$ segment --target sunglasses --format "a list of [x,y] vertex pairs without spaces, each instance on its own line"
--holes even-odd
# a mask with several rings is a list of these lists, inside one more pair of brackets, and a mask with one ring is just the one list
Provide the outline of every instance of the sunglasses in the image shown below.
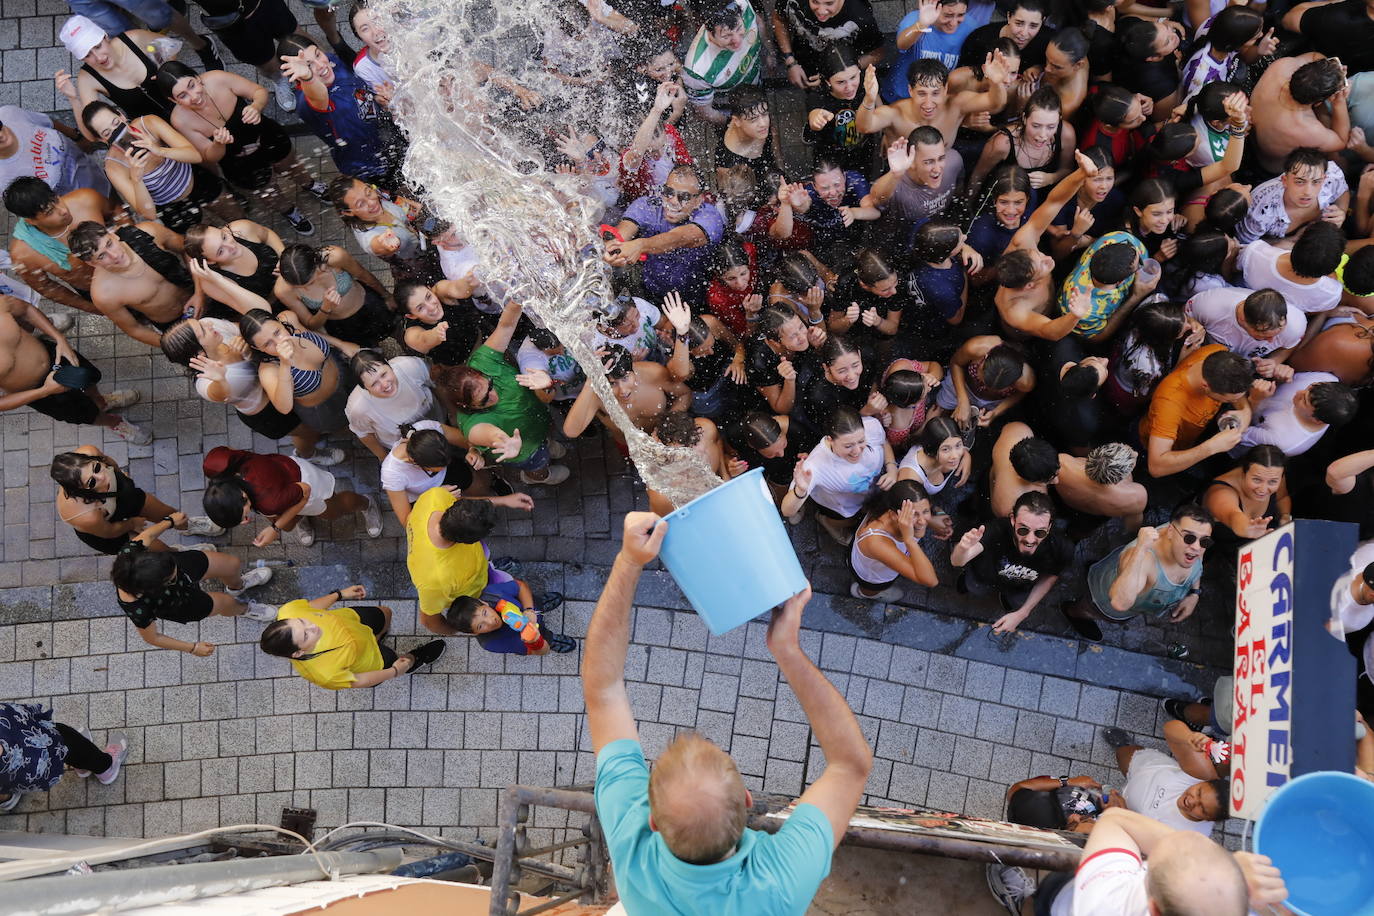
[[1049,532],[1047,528],[1030,529],[1029,527],[1022,525],[1017,525],[1014,530],[1017,537],[1025,537],[1029,535],[1033,536],[1036,540],[1042,540],[1046,538]]
[[700,195],[700,190],[692,191],[686,191],[676,190],[665,186],[661,188],[661,194],[665,200],[672,199],[681,202],[686,202]]
[[1214,539],[1210,536],[1202,536],[1186,531],[1171,523],[1171,526],[1178,530],[1185,545],[1191,545],[1198,542],[1202,548],[1207,549],[1214,545]]

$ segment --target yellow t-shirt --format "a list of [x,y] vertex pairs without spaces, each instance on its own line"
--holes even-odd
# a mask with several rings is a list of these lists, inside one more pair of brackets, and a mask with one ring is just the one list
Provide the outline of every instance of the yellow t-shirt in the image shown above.
[[436,547],[428,534],[429,519],[436,512],[443,512],[457,501],[453,493],[442,487],[435,487],[422,494],[415,504],[407,522],[408,555],[407,564],[412,581],[417,590],[420,613],[430,615],[442,614],[459,596],[478,596],[485,589],[488,579],[488,562],[485,549],[481,543],[457,544],[447,548]]
[[327,689],[343,689],[351,686],[357,674],[382,669],[383,661],[377,638],[370,628],[361,622],[359,615],[351,608],[334,608],[322,611],[313,607],[304,599],[298,599],[279,607],[278,620],[301,618],[321,628],[321,637],[311,653],[323,653],[306,660],[291,659],[294,669],[305,679]]

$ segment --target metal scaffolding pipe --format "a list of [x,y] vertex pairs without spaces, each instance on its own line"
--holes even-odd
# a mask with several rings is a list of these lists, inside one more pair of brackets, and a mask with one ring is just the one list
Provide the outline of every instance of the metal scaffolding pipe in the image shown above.
[[232,860],[219,862],[124,869],[79,876],[36,878],[9,885],[11,904],[6,906],[6,913],[17,916],[61,916],[123,910],[251,891],[261,888],[302,883],[342,875],[390,872],[399,866],[403,857],[400,849],[383,849],[370,852],[352,853],[324,852],[317,857],[310,854]]

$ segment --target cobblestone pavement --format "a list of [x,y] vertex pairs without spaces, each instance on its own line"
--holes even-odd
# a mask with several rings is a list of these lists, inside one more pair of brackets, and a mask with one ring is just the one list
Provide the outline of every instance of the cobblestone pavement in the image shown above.
[[[127,415],[155,430],[155,443],[142,448],[24,410],[0,415],[4,533],[0,580],[0,698],[49,702],[61,722],[92,729],[99,740],[115,729],[129,734],[132,751],[124,775],[111,787],[69,776],[50,793],[27,796],[0,829],[143,837],[253,821],[276,823],[283,805],[314,807],[324,828],[355,820],[381,820],[463,836],[492,834],[499,788],[513,781],[549,785],[589,782],[592,776],[575,656],[499,657],[457,638],[434,670],[369,689],[332,692],[314,688],[256,649],[259,624],[217,618],[173,633],[218,643],[214,657],[201,659],[146,646],[119,611],[108,578],[110,559],[92,555],[57,518],[47,466],[54,452],[93,442],[122,464],[142,486],[191,512],[200,505],[200,457],[214,445],[273,450],[221,407],[194,398],[187,376],[101,319],[82,316],[70,337],[105,373],[104,390],[134,386],[144,397]],[[1079,644],[1053,608],[1040,609],[1025,632],[997,642],[988,637],[998,607],[945,589],[911,589],[904,604],[884,608],[849,598],[845,555],[808,521],[791,532],[817,593],[807,613],[803,644],[849,699],[878,755],[867,800],[1000,816],[1006,785],[1030,775],[1080,773],[1121,785],[1099,727],[1114,724],[1159,745],[1159,698],[1209,690],[1215,669],[1228,655],[1225,602],[1211,602],[1173,633],[1142,625],[1109,630],[1104,646]],[[767,655],[759,621],[721,637],[708,637],[665,571],[649,570],[641,583],[627,678],[646,749],[652,757],[681,728],[696,728],[731,751],[751,788],[795,795],[823,763],[798,704]],[[623,512],[648,504],[631,467],[598,440],[577,440],[569,457],[574,477],[555,491],[535,487],[536,511],[504,519],[492,552],[517,556],[536,587],[566,593],[562,626],[580,637],[614,553]],[[297,566],[279,570],[263,601],[313,596],[359,581],[396,612],[393,630],[403,648],[419,642],[400,526],[388,512],[384,537],[369,541],[352,518],[321,526],[314,547],[278,546],[251,556],[290,557]],[[52,34],[68,10],[59,0],[0,0],[0,103],[53,111],[51,73],[72,63]],[[377,462],[356,443],[342,441],[351,460],[334,471],[364,490],[376,489]],[[540,810],[531,839],[566,825],[566,814]],[[1106,531],[1080,544],[1080,562],[1106,552]],[[251,532],[239,530],[217,542],[247,557]],[[1169,639],[1193,646],[1192,662],[1162,658]],[[344,237],[333,214],[318,219],[320,243]],[[879,2],[878,13],[889,29],[902,12],[901,3]],[[948,573],[943,545],[931,545],[938,567]],[[301,152],[318,163],[319,147],[305,140]],[[313,19],[293,2],[302,24]]]

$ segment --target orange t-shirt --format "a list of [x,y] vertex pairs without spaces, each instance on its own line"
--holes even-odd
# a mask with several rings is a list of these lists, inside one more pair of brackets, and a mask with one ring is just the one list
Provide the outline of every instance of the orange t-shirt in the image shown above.
[[1175,450],[1187,449],[1196,444],[1206,426],[1223,405],[1205,393],[1191,391],[1188,385],[1188,375],[1194,365],[1199,364],[1214,352],[1223,351],[1227,348],[1219,344],[1202,347],[1181,361],[1176,368],[1160,381],[1151,400],[1148,411],[1140,425],[1141,440],[1147,445],[1151,437],[1173,440]]

